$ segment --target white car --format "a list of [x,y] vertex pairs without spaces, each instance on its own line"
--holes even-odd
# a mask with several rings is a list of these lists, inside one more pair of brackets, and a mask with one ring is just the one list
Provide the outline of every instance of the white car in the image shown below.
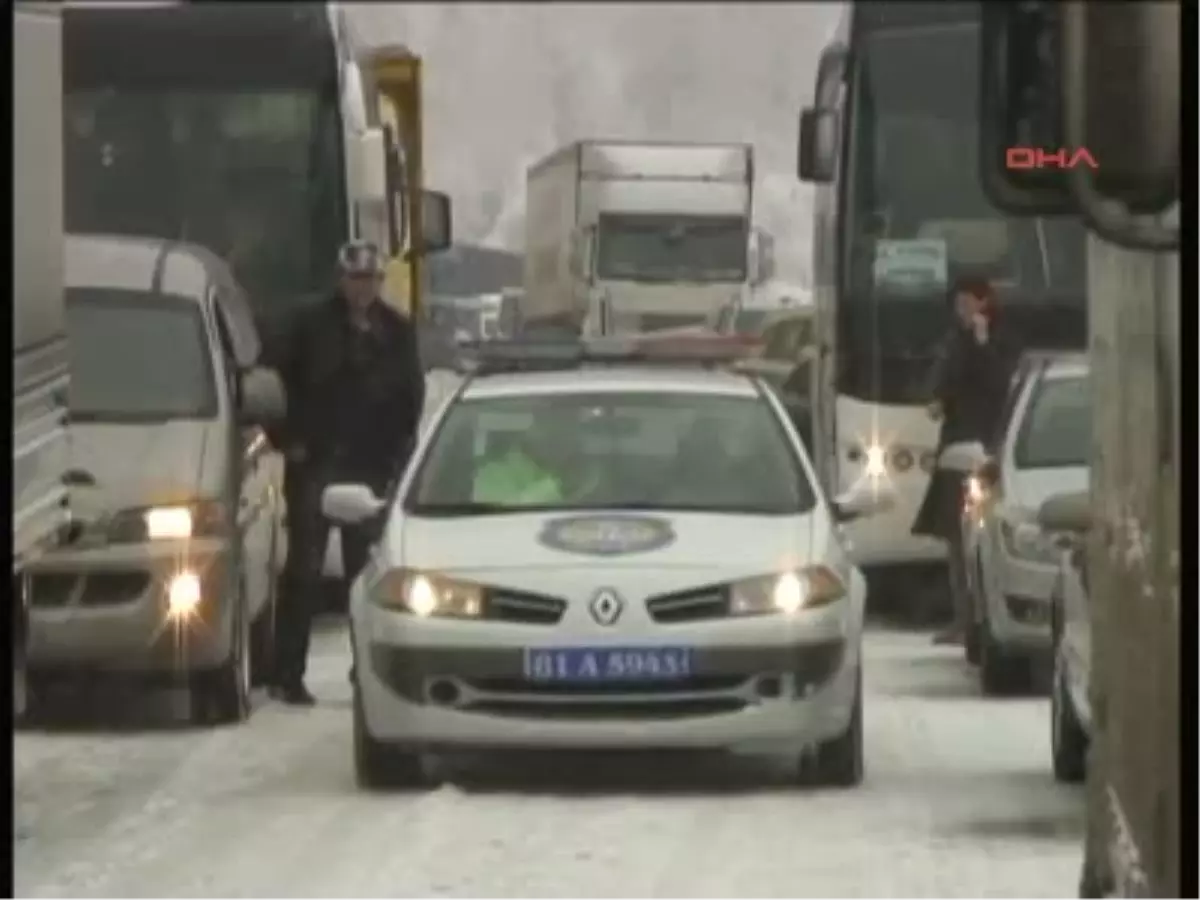
[[994,456],[981,461],[969,483],[963,521],[964,573],[974,612],[967,653],[978,664],[984,693],[1002,694],[1030,687],[1039,668],[1048,660],[1051,645],[1050,604],[1057,578],[1060,551],[1036,521],[1037,508],[1054,493],[1087,489],[1089,479],[1089,453],[1091,434],[1091,408],[1087,361],[1081,354],[1036,357],[1014,391]]
[[1052,608],[1053,673],[1051,688],[1051,741],[1053,770],[1057,780],[1070,783],[1082,782],[1085,778],[1093,725],[1090,689],[1092,637],[1086,554],[1086,535],[1091,521],[1089,492],[1057,494],[1045,502],[1039,511],[1039,522],[1048,533],[1056,534],[1064,545]]
[[[423,753],[473,748],[785,749],[795,754],[804,779],[851,787],[863,774],[861,650],[865,581],[847,559],[837,524],[888,505],[889,497],[862,492],[831,502],[818,492],[808,456],[776,395],[754,376],[659,359],[652,363],[584,349],[550,351],[543,343],[538,364],[488,366],[467,380],[426,433],[389,508],[385,532],[352,592],[355,765],[362,786],[420,785]],[[496,461],[515,457],[559,473],[558,488],[507,501],[487,492]],[[323,501],[326,515],[345,524],[377,514],[386,503],[360,484],[327,487]]]

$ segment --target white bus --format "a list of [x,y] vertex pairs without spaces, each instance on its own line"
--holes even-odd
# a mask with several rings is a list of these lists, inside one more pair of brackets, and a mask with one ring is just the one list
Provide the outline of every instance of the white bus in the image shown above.
[[813,105],[801,114],[799,177],[815,185],[812,264],[819,347],[816,375],[816,456],[829,491],[839,491],[863,478],[888,479],[900,496],[894,512],[850,525],[848,533],[859,563],[871,575],[900,575],[886,587],[911,586],[910,576],[932,587],[944,584],[944,546],[938,541],[912,536],[911,529],[934,467],[939,425],[927,415],[931,370],[938,343],[951,322],[947,295],[953,279],[963,274],[987,276],[995,286],[1005,320],[1026,349],[1084,348],[1086,340],[1085,234],[1078,221],[1013,218],[995,211],[983,194],[978,177],[978,72],[980,2],[902,2],[849,4],[818,65]]

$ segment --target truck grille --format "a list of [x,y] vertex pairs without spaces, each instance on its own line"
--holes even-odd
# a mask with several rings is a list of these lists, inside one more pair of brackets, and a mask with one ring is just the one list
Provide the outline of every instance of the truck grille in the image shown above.
[[729,614],[729,590],[723,586],[711,586],[699,589],[654,597],[647,600],[647,609],[654,621],[665,624],[701,621],[724,618]]
[[565,611],[566,604],[563,600],[529,593],[497,589],[487,589],[484,595],[484,618],[491,620],[527,624],[539,624],[550,625],[557,624]]
[[149,589],[151,579],[149,573],[140,571],[83,574],[69,573],[46,573],[34,575],[31,580],[30,600],[31,606],[39,608],[58,608],[66,606],[75,598],[75,605],[86,607],[111,606],[136,601]]

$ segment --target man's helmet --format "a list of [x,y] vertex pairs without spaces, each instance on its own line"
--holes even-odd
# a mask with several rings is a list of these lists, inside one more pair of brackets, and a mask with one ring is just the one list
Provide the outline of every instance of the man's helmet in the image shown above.
[[372,242],[361,240],[352,240],[343,244],[338,253],[338,268],[341,274],[348,275],[359,275],[378,276],[384,273],[384,262],[378,246]]

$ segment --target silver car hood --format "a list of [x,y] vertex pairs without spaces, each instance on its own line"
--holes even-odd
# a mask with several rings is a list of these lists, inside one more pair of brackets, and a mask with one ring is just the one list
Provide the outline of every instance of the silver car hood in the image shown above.
[[95,483],[72,486],[71,502],[74,516],[86,522],[126,509],[186,502],[205,495],[205,454],[215,450],[217,423],[205,421],[174,421],[154,424],[115,424],[79,423],[71,425],[72,467],[77,473],[89,476]]

